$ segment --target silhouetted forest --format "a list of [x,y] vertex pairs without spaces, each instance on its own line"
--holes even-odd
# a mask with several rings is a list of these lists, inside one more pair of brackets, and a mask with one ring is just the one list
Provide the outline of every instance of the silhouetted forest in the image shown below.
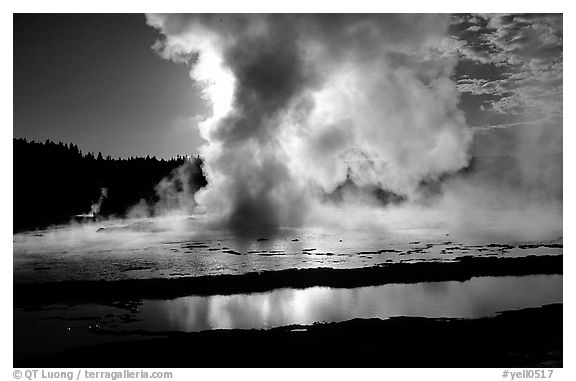
[[74,215],[90,212],[93,204],[98,202],[104,191],[106,195],[99,207],[98,214],[104,216],[114,215],[123,216],[130,207],[138,203],[143,199],[150,204],[157,202],[159,197],[155,189],[156,185],[164,178],[169,176],[178,168],[187,163],[198,169],[193,171],[190,181],[196,184],[191,189],[195,191],[207,183],[202,171],[202,161],[200,157],[190,159],[184,156],[167,160],[150,157],[135,157],[114,159],[109,156],[104,158],[100,152],[96,155],[91,152],[85,154],[74,144],[56,143],[48,140],[44,142],[28,141],[24,139],[13,139],[13,146],[14,220],[14,231],[27,230],[70,221]]

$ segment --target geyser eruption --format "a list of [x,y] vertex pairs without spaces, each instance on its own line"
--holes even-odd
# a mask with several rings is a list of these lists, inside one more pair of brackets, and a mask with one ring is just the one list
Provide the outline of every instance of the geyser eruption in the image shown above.
[[101,188],[100,191],[100,195],[98,201],[92,204],[91,207],[91,212],[89,212],[93,215],[96,215],[100,213],[100,211],[102,204],[106,198],[108,192],[107,188]]
[[99,216],[102,205],[108,194],[108,189],[104,187],[100,189],[100,195],[97,201],[92,204],[90,210],[90,212],[77,215],[74,217],[81,218],[96,218]]
[[459,109],[456,85],[449,77],[458,59],[450,50],[447,34],[449,19],[448,15],[148,15],[147,22],[165,36],[154,47],[164,58],[191,64],[190,75],[214,109],[212,115],[199,125],[201,134],[208,142],[201,149],[209,185],[195,195],[199,206],[225,226],[243,235],[267,234],[282,226],[296,226],[306,222],[316,209],[318,201],[348,181],[360,187],[369,186],[408,199],[417,198],[420,184],[460,170],[467,165],[471,134]]

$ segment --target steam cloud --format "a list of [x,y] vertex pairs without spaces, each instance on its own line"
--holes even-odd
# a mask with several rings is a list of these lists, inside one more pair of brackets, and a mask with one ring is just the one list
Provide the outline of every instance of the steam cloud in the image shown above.
[[155,187],[155,192],[158,199],[156,203],[150,203],[143,199],[137,204],[130,208],[127,213],[127,218],[141,218],[156,217],[174,215],[189,215],[197,211],[197,205],[193,196],[204,184],[198,159],[188,160],[181,166],[172,171],[170,175],[162,179]]
[[376,185],[385,191],[415,197],[420,183],[458,170],[467,165],[471,133],[465,124],[463,113],[457,108],[458,98],[455,83],[448,78],[456,62],[456,57],[444,53],[442,44],[448,25],[447,15],[152,15],[147,22],[161,31],[166,37],[155,46],[164,58],[192,63],[191,76],[201,87],[206,98],[213,106],[214,114],[200,125],[201,136],[209,142],[202,149],[209,186],[197,195],[198,203],[233,229],[243,233],[268,231],[280,227],[303,224],[317,196],[332,192],[348,179],[359,185]]
[[[445,210],[458,209],[460,204],[473,207],[472,199],[481,199],[489,206],[504,192],[517,194],[517,189],[530,189],[527,197],[517,199],[532,202],[548,197],[561,202],[561,171],[549,172],[549,160],[539,161],[532,148],[541,153],[541,140],[550,135],[526,130],[510,139],[520,147],[512,152],[524,165],[514,165],[495,174],[492,164],[477,160],[474,175],[454,175],[469,165],[474,131],[465,124],[464,114],[458,107],[460,94],[451,76],[459,58],[453,39],[448,34],[451,16],[418,14],[400,15],[245,15],[148,15],[147,22],[165,36],[153,47],[163,58],[191,64],[190,76],[213,108],[213,114],[199,125],[201,136],[208,142],[201,149],[209,185],[196,194],[197,204],[219,223],[242,235],[272,234],[280,227],[301,225],[317,217],[327,195],[342,191],[349,182],[357,188],[375,189],[399,199],[425,203],[430,194],[430,184],[440,184],[441,204]],[[547,179],[554,183],[553,188],[534,186]]]

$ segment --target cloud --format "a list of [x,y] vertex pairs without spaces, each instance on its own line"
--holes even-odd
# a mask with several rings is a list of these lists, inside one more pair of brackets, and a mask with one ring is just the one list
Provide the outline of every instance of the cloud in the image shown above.
[[477,66],[490,65],[497,67],[502,78],[474,78],[474,68],[467,70],[468,78],[457,78],[459,85],[459,91],[474,94],[490,94],[498,96],[483,106],[485,111],[521,117],[531,115],[534,120],[545,118],[557,118],[562,116],[563,40],[563,19],[561,14],[544,15],[536,14],[499,14],[495,15],[465,15],[454,19],[453,30],[460,44],[458,51],[462,59],[474,62]]

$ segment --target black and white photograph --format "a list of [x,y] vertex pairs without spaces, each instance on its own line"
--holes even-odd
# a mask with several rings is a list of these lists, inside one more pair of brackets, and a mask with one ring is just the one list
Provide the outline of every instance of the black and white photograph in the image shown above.
[[[551,378],[564,367],[563,252],[563,13],[196,13],[193,2],[184,13],[13,13],[12,224],[13,369],[118,368],[495,368],[494,379]],[[507,377],[514,367],[529,372]]]

